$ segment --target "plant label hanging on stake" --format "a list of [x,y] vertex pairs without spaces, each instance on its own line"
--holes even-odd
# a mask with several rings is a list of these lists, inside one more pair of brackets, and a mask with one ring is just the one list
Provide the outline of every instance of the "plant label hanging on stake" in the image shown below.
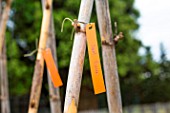
[[43,57],[46,63],[48,69],[50,73],[50,76],[52,80],[54,86],[57,87],[62,86],[63,85],[60,77],[57,69],[52,55],[50,48],[48,48],[42,51]]
[[103,77],[102,72],[101,65],[100,61],[98,48],[97,41],[96,32],[95,23],[90,23],[86,25],[86,31],[87,43],[89,56],[90,64],[91,72],[92,76],[92,80],[95,94],[97,94],[102,93],[106,91]]

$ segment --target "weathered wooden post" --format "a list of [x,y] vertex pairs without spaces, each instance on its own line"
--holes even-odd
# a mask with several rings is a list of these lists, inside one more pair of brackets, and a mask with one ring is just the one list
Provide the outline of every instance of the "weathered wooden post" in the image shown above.
[[31,91],[31,93],[29,105],[28,113],[37,113],[38,108],[39,104],[40,95],[41,91],[43,75],[44,65],[44,60],[42,54],[42,49],[43,51],[46,47],[46,44],[49,32],[49,28],[51,15],[52,1],[53,0],[46,0],[45,7],[43,14],[43,18],[42,22],[40,38],[38,50],[36,62],[34,70],[33,81]]
[[[7,21],[9,17],[9,14],[11,7],[12,0],[6,0],[6,5],[3,11],[2,16],[2,17],[0,17],[0,76],[1,96],[0,97],[1,101],[1,112],[4,113],[10,113],[10,104],[9,100],[8,83],[7,68],[6,51],[5,39],[6,27]],[[0,7],[0,16],[1,16],[1,8],[3,7]],[[2,2],[1,0],[0,2]]]
[[[77,109],[79,98],[80,88],[81,84],[82,74],[83,69],[84,61],[86,46],[86,36],[84,32],[79,32],[75,33],[73,48],[72,52],[71,61],[70,65],[68,78],[67,85],[65,101],[64,108],[64,113],[70,113],[69,108],[70,106],[75,105],[74,108]],[[91,15],[93,4],[94,0],[81,0],[81,4],[79,13],[78,20],[79,21],[86,23],[89,23]],[[81,29],[85,29],[85,25],[83,24],[81,24]],[[78,111],[73,109],[74,113]]]
[[117,69],[116,55],[115,50],[115,46],[113,40],[112,26],[110,16],[109,5],[108,0],[95,0],[96,4],[97,13],[98,21],[100,32],[100,34],[103,41],[103,38],[105,42],[103,43],[102,44],[102,52],[104,68],[105,79],[107,95],[107,99],[109,108],[109,112],[112,113],[122,113],[122,108],[120,91],[118,74]]
[[7,66],[6,54],[6,50],[5,39],[3,43],[4,44],[2,48],[2,50],[0,54],[0,73],[1,79],[0,77],[1,82],[0,80],[1,86],[0,84],[1,88],[1,99],[0,97],[1,103],[1,112],[4,113],[10,113],[10,103],[9,98],[8,85],[8,81]]
[[[48,79],[49,89],[50,101],[51,113],[61,113],[61,104],[60,95],[59,88],[55,88],[52,82],[50,77],[49,72],[47,72],[48,74]],[[51,16],[49,30],[49,35],[47,41],[47,48],[50,48],[52,52],[52,54],[56,64],[57,66],[57,61],[56,48],[55,33],[54,24],[53,20],[52,11],[54,9],[51,9]],[[45,5],[45,0],[42,0],[43,9],[44,11]]]
[[[50,99],[51,113],[62,113],[61,110],[61,106],[60,93],[59,88],[55,88],[52,82],[48,71],[48,79],[49,89]],[[56,48],[55,35],[54,24],[53,19],[51,19],[50,24],[50,28],[49,37],[47,41],[47,48],[50,48],[52,52],[52,54],[56,64],[57,66],[57,61]]]

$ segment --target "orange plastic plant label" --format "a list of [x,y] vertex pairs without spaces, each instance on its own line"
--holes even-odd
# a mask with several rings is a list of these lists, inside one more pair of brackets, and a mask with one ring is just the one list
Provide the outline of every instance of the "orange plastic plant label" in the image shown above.
[[57,69],[55,63],[50,49],[48,47],[46,50],[42,51],[43,57],[46,63],[48,69],[50,73],[50,76],[52,80],[54,86],[57,87],[62,86],[63,85],[60,77]]
[[98,48],[97,41],[96,32],[95,23],[91,23],[86,25],[86,29],[87,43],[89,56],[90,64],[91,71],[93,84],[95,94],[98,94],[106,91],[104,82],[102,73],[100,61]]

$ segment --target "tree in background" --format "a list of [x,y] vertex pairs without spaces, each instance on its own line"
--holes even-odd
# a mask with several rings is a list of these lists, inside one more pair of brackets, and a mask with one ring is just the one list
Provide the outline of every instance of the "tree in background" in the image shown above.
[[169,78],[170,76],[170,68],[169,70],[170,64],[170,60],[169,62],[166,55],[166,51],[162,42],[160,45],[160,54],[161,52],[160,61],[160,72],[162,79],[167,78]]
[[170,100],[170,95],[169,97],[170,90],[170,86],[169,88],[170,82],[170,73],[169,69],[170,65],[170,61],[167,60],[166,56],[166,52],[164,47],[163,44],[160,44],[160,60],[158,65],[157,63],[157,67],[155,71],[157,73],[153,73],[153,69],[152,68],[152,73],[149,73],[145,74],[146,78],[143,81],[141,85],[142,89],[141,96],[142,103],[153,103],[157,101],[160,102],[166,102]]

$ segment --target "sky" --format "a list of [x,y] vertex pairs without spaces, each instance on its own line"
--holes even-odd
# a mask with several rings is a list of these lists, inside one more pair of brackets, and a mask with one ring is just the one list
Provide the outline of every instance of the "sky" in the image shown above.
[[[137,38],[138,38],[142,41],[144,45],[149,46],[151,47],[151,51],[155,60],[159,61],[160,55],[160,43],[163,43],[166,53],[168,59],[170,60],[170,0],[135,0],[135,8],[139,10],[140,14],[140,16],[138,20],[140,27],[137,33]],[[140,51],[141,55],[143,53],[142,48]]]

